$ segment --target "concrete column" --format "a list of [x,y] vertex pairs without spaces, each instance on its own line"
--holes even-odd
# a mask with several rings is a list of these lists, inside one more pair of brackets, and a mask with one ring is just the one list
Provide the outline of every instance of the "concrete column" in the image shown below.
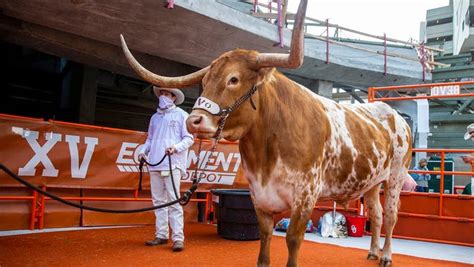
[[[417,105],[416,127],[416,131],[414,135],[415,140],[414,144],[416,148],[428,148],[428,138],[430,130],[429,125],[429,103],[427,99],[419,99],[415,101]],[[416,153],[416,163],[418,163],[421,158],[427,158],[427,152]]]
[[79,116],[79,122],[87,124],[94,124],[95,122],[96,100],[98,79],[99,73],[99,69],[84,65],[84,72],[82,86],[80,95]]
[[322,80],[316,80],[312,83],[314,84],[311,89],[319,95],[324,97],[332,99],[333,82]]
[[298,76],[291,74],[285,74],[287,77],[296,82],[306,87],[312,91],[320,95],[321,96],[332,99],[333,82],[324,80],[318,80],[310,79],[299,76]]

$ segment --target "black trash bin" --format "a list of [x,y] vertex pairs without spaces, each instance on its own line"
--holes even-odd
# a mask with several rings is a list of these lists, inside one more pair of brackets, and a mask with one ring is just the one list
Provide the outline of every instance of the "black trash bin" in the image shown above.
[[251,199],[249,190],[243,189],[215,189],[211,191],[214,196],[213,199],[216,209],[215,210],[218,227],[217,228],[218,234],[224,238],[234,240],[258,240],[259,238],[258,222],[256,213]]

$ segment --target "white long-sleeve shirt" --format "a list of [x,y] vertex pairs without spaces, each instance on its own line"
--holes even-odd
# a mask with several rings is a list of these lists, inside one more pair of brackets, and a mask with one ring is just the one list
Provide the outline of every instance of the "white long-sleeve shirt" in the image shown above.
[[[172,164],[172,169],[178,168],[184,173],[186,172],[188,149],[194,142],[193,136],[187,131],[186,120],[189,114],[180,108],[175,106],[165,111],[157,110],[150,120],[147,139],[140,152],[148,156],[148,162],[153,163],[157,163],[164,155],[166,149],[172,146],[176,147],[176,152],[171,156]],[[159,165],[154,167],[149,165],[149,171],[164,171],[169,170],[169,163],[167,158]]]

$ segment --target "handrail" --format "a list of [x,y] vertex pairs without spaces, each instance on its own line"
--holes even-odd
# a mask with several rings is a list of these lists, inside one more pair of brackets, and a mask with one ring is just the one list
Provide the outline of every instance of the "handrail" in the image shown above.
[[390,91],[402,89],[422,88],[427,87],[441,86],[452,85],[474,85],[474,81],[465,81],[461,82],[449,82],[429,83],[421,84],[403,85],[395,86],[375,87],[370,87],[377,91],[378,90],[385,90]]
[[0,113],[0,118],[15,119],[31,121],[37,122],[39,121],[43,122],[45,121],[41,118],[37,118],[22,116],[8,114],[2,113]]
[[[325,20],[321,20],[313,18],[306,16],[306,20],[319,23],[322,26],[328,26],[334,28],[343,30],[372,38],[381,40],[385,40],[396,43],[399,43],[411,46],[420,47],[420,44],[405,41],[394,38],[386,37],[367,33],[357,30],[331,23],[329,23]],[[431,50],[439,52],[443,52],[445,50],[433,47],[424,46],[425,49]],[[267,5],[262,4],[255,0],[254,0],[254,4],[265,8],[270,9]],[[294,19],[295,14],[287,12],[286,17],[288,19]],[[271,7],[271,10],[276,11],[278,10],[275,8]]]
[[[445,50],[437,48],[426,46],[424,42],[418,44],[411,41],[409,42],[393,38],[387,37],[385,32],[383,36],[371,34],[338,25],[330,23],[328,19],[324,21],[306,16],[306,20],[310,21],[310,23],[304,23],[305,31],[305,35],[316,39],[326,41],[326,64],[329,64],[329,43],[335,43],[352,49],[356,49],[367,52],[376,54],[380,54],[384,56],[384,70],[383,75],[387,74],[388,63],[387,56],[405,59],[407,60],[418,61],[422,66],[422,80],[425,81],[426,74],[425,73],[432,70],[436,66],[446,67],[450,65],[443,63],[435,62],[434,57],[434,52],[442,52]],[[278,23],[278,27],[279,45],[283,48],[282,29],[283,26],[281,20],[286,21],[290,19],[295,20],[295,14],[289,13],[286,10],[287,7],[286,0],[284,5],[281,0],[277,1],[277,8],[275,9],[272,6],[273,1],[270,1],[267,6],[260,3],[256,0],[253,0],[253,8],[250,14],[255,17],[268,19],[277,19]],[[384,50],[382,51],[373,50],[343,43],[329,38],[329,27],[334,28],[338,32],[342,30],[356,34],[384,41],[383,42]],[[387,52],[387,42],[402,44],[417,49],[417,56],[416,58],[405,56],[400,54]],[[309,26],[326,27],[326,38],[308,33],[307,28]],[[269,10],[269,13],[257,12],[257,6],[261,6]],[[277,13],[271,13],[274,9]],[[282,12],[282,6],[284,7]]]
[[[334,40],[308,33],[305,33],[305,35],[315,39],[335,44],[362,51],[381,55],[386,55],[388,56],[400,58],[413,61],[419,61],[419,59],[418,58],[410,57],[395,53],[389,52],[380,51],[367,49],[367,48],[360,47],[342,42]],[[433,61],[428,61],[427,63],[439,66],[447,66],[447,64],[435,62]]]
[[[10,195],[6,196],[0,196],[0,201],[6,201],[27,200],[31,201],[32,208],[30,218],[30,230],[35,229],[35,223],[38,223],[38,229],[43,229],[44,225],[45,211],[46,201],[53,200],[52,198],[40,195],[34,190],[32,196],[18,195],[14,196]],[[143,198],[138,197],[138,190],[134,190],[133,197],[82,197],[62,197],[63,199],[71,201],[94,201],[117,202],[150,202],[152,198]],[[200,193],[206,193],[206,197],[201,199],[202,198],[192,198],[189,202],[205,202],[205,222],[207,222],[209,215],[210,208],[209,206],[211,202],[209,197],[210,191],[206,190],[204,191],[200,191]],[[42,190],[46,191],[46,186],[41,186]],[[121,189],[116,191],[122,191]]]

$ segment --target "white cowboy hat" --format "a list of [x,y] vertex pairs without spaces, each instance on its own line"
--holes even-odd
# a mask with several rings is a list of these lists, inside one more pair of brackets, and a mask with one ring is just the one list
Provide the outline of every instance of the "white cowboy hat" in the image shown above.
[[179,105],[183,103],[185,99],[184,93],[180,90],[176,88],[164,88],[153,86],[153,90],[156,97],[159,98],[160,94],[160,91],[163,90],[167,91],[171,93],[175,96],[176,96],[176,100],[174,101],[175,105]]
[[471,139],[471,136],[474,131],[474,123],[473,123],[468,126],[467,127],[467,131],[464,136],[464,139],[467,140]]

